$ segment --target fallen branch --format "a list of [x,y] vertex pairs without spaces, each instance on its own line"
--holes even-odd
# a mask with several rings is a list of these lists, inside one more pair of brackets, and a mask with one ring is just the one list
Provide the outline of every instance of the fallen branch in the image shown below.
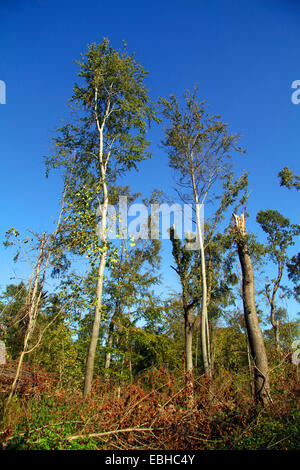
[[95,438],[96,438],[119,433],[132,432],[151,432],[159,430],[161,430],[164,428],[155,428],[157,429],[149,428],[128,428],[124,429],[120,429],[108,431],[107,432],[97,433],[88,434],[78,435],[69,436],[66,440],[71,441],[80,439]]

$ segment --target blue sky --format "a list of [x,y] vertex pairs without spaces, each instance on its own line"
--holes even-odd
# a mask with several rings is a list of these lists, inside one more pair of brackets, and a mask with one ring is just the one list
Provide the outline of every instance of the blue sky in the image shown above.
[[[53,222],[57,215],[61,184],[59,174],[52,174],[46,180],[43,156],[49,154],[51,147],[51,136],[55,127],[68,117],[67,101],[71,95],[78,67],[73,63],[91,42],[100,42],[107,36],[115,48],[121,47],[122,39],[126,41],[128,48],[149,72],[147,83],[152,99],[172,93],[178,96],[198,82],[200,99],[206,99],[212,113],[220,114],[232,131],[241,134],[241,143],[247,152],[244,157],[236,156],[235,167],[237,176],[244,168],[249,173],[250,191],[248,228],[262,235],[254,220],[259,209],[277,209],[295,223],[299,222],[299,193],[280,188],[277,173],[286,165],[299,174],[300,106],[291,103],[291,83],[300,78],[300,51],[299,46],[300,2],[289,0],[171,0],[144,2],[134,0],[122,1],[84,0],[0,0],[0,79],[6,82],[6,104],[0,106],[1,204],[0,235],[1,241],[6,230],[13,226],[22,232],[28,229],[39,231],[53,229]],[[132,186],[133,190],[149,195],[153,187],[171,191],[173,183],[166,154],[158,145],[162,136],[161,128],[154,127],[149,134],[153,158],[141,164],[139,172],[129,174],[123,182]],[[1,247],[0,288],[4,287],[13,273],[12,254]],[[169,266],[169,256],[166,252],[164,267],[167,284],[175,281]],[[299,250],[299,242],[293,251]]]

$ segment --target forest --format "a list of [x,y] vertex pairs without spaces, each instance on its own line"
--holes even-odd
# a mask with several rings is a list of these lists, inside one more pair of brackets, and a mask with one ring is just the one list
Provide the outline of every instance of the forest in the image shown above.
[[[3,244],[15,264],[26,263],[30,268],[29,277],[18,282],[8,282],[0,297],[0,444],[3,450],[292,450],[299,449],[299,324],[296,311],[300,296],[300,254],[295,246],[299,241],[300,225],[273,207],[261,207],[254,219],[247,212],[248,200],[256,196],[249,188],[249,174],[236,168],[235,160],[246,158],[242,138],[218,115],[212,114],[197,85],[178,96],[171,94],[153,101],[145,82],[148,73],[124,44],[115,50],[108,39],[89,45],[77,62],[77,74],[69,102],[69,120],[55,129],[45,164],[46,175],[58,172],[62,181],[60,208],[52,231],[22,233],[17,226],[7,228]],[[149,128],[160,128],[164,134],[160,146],[168,161],[169,172],[173,175],[177,214],[172,215],[174,198],[164,187],[164,175],[158,174],[151,195],[134,192],[126,182],[127,173],[138,171],[150,157],[155,162],[156,154],[150,151]],[[282,198],[285,191],[297,198],[300,187],[300,175],[284,161],[273,183]],[[176,285],[167,290],[161,280],[162,262],[176,278]],[[181,221],[190,207],[189,230],[183,231]],[[168,246],[171,254],[170,262],[166,261],[164,246]],[[122,204],[124,200],[131,209],[125,213]]]

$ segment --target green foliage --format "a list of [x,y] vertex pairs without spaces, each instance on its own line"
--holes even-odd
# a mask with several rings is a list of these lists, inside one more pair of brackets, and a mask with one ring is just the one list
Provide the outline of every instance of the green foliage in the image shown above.
[[280,186],[284,186],[288,188],[289,189],[294,188],[299,191],[300,187],[300,175],[296,174],[287,167],[285,167],[278,174],[279,179],[280,177]]
[[238,326],[230,326],[232,327],[217,328],[215,329],[213,339],[213,351],[214,361],[218,370],[223,368],[233,373],[247,371],[247,353],[246,338]]
[[300,235],[300,225],[295,224],[291,224],[289,219],[285,217],[276,210],[268,210],[264,211],[260,211],[257,215],[256,219],[267,236],[268,245],[267,246],[267,252],[273,261],[277,262],[286,260],[286,252],[289,247],[295,245],[294,237]]
[[1,297],[1,301],[0,308],[1,312],[0,319],[0,323],[1,339],[5,341],[7,353],[9,359],[16,359],[19,355],[23,347],[24,336],[27,325],[26,309],[28,292],[24,283],[21,282],[19,285],[10,284],[6,288]]
[[297,253],[299,254],[293,256],[287,263],[288,276],[291,281],[295,284],[294,291],[296,299],[300,301],[300,253]]

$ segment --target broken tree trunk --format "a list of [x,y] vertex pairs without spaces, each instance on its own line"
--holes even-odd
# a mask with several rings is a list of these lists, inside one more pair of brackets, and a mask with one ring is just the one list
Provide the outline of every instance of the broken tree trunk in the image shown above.
[[19,378],[21,371],[24,358],[28,350],[29,345],[35,328],[38,312],[39,302],[41,297],[43,284],[43,280],[41,280],[40,275],[42,268],[43,259],[46,240],[46,234],[44,233],[40,244],[39,253],[36,265],[34,269],[34,279],[32,293],[30,287],[29,290],[30,296],[29,301],[27,317],[28,324],[26,332],[24,338],[24,342],[23,349],[19,357],[14,380],[11,386],[10,392],[6,402],[4,405],[4,410],[8,407],[17,388]]
[[257,314],[255,300],[255,290],[253,268],[248,245],[248,240],[246,235],[244,214],[239,217],[233,213],[235,223],[233,230],[236,234],[237,249],[242,271],[242,291],[245,321],[249,343],[250,353],[254,366],[254,392],[255,400],[260,402],[261,404],[266,405],[270,399],[269,371],[267,358],[264,341]]

